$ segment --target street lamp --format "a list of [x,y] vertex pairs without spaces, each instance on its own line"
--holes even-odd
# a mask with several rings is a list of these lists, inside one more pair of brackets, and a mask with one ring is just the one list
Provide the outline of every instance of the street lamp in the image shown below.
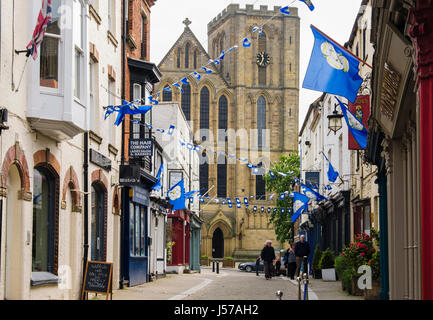
[[341,129],[342,127],[342,121],[343,115],[338,113],[336,109],[337,108],[337,104],[335,104],[333,113],[327,116],[327,117],[329,120],[328,126],[329,130],[333,131],[335,136],[337,131]]

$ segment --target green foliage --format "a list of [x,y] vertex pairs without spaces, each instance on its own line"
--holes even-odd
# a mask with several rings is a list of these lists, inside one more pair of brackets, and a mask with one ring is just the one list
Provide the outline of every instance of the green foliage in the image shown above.
[[349,267],[348,269],[344,270],[341,277],[341,280],[346,291],[350,294],[352,294],[352,271]]
[[206,259],[209,257],[207,255],[203,255],[202,254],[201,259]]
[[372,277],[373,281],[378,281],[380,277],[380,255],[379,251],[375,251],[372,256],[371,260],[368,261],[368,265],[371,267],[372,273]]
[[318,243],[317,245],[314,252],[313,256],[313,260],[312,265],[313,270],[320,270],[319,265],[320,260],[322,252],[321,251],[320,246]]
[[[275,174],[275,179],[270,177],[269,172],[265,177],[267,191],[278,194],[288,191],[288,193],[292,192],[292,185],[294,182],[294,178],[300,175],[300,157],[296,154],[287,155],[281,154],[278,162],[275,162],[270,170],[274,172],[284,172],[282,173],[294,172],[294,174],[289,176],[284,177],[278,174]],[[283,244],[286,242],[293,242],[294,238],[294,232],[290,214],[281,214],[281,210],[277,210],[277,212],[272,212],[270,216],[268,225],[273,224],[275,229],[277,240]],[[284,200],[278,199],[276,203],[277,208],[293,208],[293,199],[286,196]]]
[[233,260],[233,257],[225,257],[224,260]]
[[343,256],[339,255],[335,260],[335,269],[339,279],[343,279],[343,275],[344,271],[348,269],[349,266],[346,260]]
[[334,252],[327,248],[324,252],[323,250],[319,263],[319,268],[322,269],[329,269],[334,268],[335,257]]

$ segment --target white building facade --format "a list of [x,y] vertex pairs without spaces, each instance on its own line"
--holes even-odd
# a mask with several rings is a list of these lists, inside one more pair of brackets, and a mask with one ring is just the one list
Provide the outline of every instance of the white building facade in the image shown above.
[[[31,38],[43,1],[2,1],[0,5],[1,17],[0,90],[2,94],[2,107],[9,111],[8,130],[3,130],[0,137],[2,174],[1,178],[0,299],[76,299],[80,298],[83,267],[84,241],[84,217],[88,216],[88,260],[114,262],[114,279],[118,278],[120,201],[117,183],[121,132],[108,121],[103,121],[104,110],[102,106],[120,101],[116,98],[120,92],[120,79],[116,79],[116,74],[120,74],[121,53],[116,44],[120,39],[120,5],[109,7],[107,2],[99,1],[99,22],[89,15],[88,1],[74,0],[52,0],[53,21],[48,28],[35,61],[30,57],[27,62],[24,54],[15,54],[14,50],[23,50]],[[106,26],[110,20],[117,29],[109,31]],[[110,87],[112,94],[102,89],[102,85]],[[87,180],[84,173],[87,168],[88,173]],[[113,281],[115,289],[119,281]],[[86,154],[89,162],[86,169]]]

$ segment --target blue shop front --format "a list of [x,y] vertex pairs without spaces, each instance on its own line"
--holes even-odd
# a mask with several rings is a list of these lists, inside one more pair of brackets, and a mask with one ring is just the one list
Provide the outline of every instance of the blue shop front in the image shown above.
[[124,277],[130,287],[149,282],[149,211],[150,201],[149,190],[141,186],[132,186],[127,188],[126,197],[127,195],[127,201],[124,206],[124,262]]

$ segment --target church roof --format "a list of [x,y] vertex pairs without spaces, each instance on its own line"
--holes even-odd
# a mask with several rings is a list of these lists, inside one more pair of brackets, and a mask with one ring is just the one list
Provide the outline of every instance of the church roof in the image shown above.
[[[197,47],[199,49],[199,53],[205,56],[208,61],[212,59],[202,45],[193,32],[189,27],[191,23],[189,19],[187,18],[182,22],[186,25],[183,32],[158,65],[161,71],[164,72],[164,64],[168,63],[168,58],[174,53],[177,48],[182,47],[183,49],[183,42],[190,41],[192,45]],[[217,68],[212,68],[215,75],[217,75],[228,87],[228,84],[222,76]],[[171,69],[173,67],[168,67],[166,71],[176,71]]]

